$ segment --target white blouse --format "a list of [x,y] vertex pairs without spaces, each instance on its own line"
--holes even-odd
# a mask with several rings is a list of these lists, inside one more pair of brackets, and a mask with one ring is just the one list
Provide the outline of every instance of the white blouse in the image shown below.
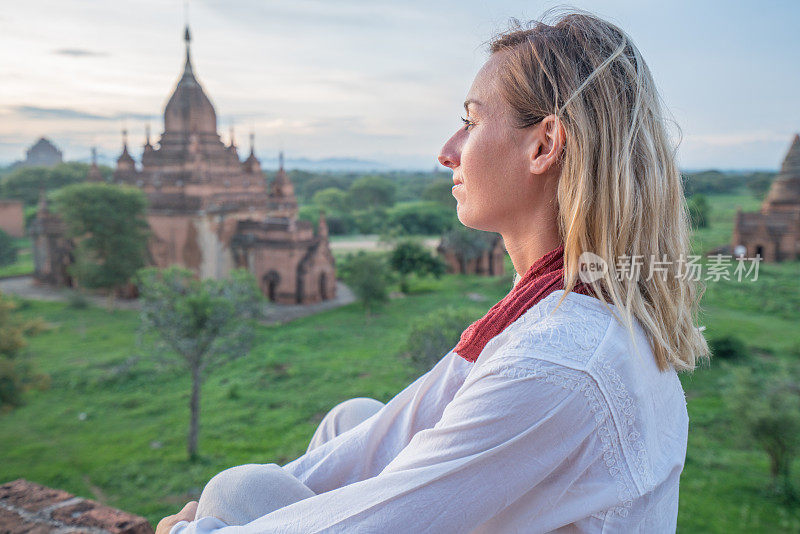
[[685,460],[688,426],[685,395],[675,371],[659,372],[641,325],[635,321],[635,343],[599,299],[571,292],[554,312],[563,289],[549,294],[489,342],[473,364],[451,351],[366,421],[282,467],[318,494],[267,514],[243,526],[229,526],[212,516],[176,524],[169,534],[244,533],[455,533],[624,532],[663,533],[676,531],[679,479]]

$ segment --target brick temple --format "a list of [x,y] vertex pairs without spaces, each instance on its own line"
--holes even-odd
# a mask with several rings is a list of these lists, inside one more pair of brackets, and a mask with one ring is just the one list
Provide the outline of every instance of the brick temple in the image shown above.
[[[316,231],[310,222],[298,219],[298,206],[293,186],[283,166],[282,153],[277,175],[268,188],[259,160],[255,157],[253,134],[250,138],[249,155],[241,162],[233,135],[226,146],[217,132],[216,111],[195,74],[190,53],[191,36],[187,26],[185,33],[186,56],[183,71],[164,109],[164,130],[156,144],[152,144],[148,130],[139,166],[129,152],[127,132],[123,132],[123,147],[113,175],[113,183],[138,187],[146,194],[148,202],[147,218],[152,234],[148,247],[151,264],[161,268],[177,264],[193,270],[201,278],[224,279],[233,268],[246,268],[254,274],[263,293],[273,302],[285,304],[310,304],[334,298],[336,288],[334,259],[330,250],[326,220],[321,215]],[[70,263],[61,252],[49,250],[47,242],[57,243],[59,238],[48,230],[57,226],[48,213],[42,213],[42,230],[34,236],[36,278],[41,281],[59,284],[69,276],[53,270]],[[94,158],[87,180],[103,181]]]
[[742,212],[741,207],[737,211],[732,241],[733,253],[738,256],[754,257],[759,254],[764,261],[771,262],[800,259],[800,135],[795,135],[778,175],[773,182],[759,212]]
[[63,154],[49,139],[42,137],[26,150],[26,159],[13,163],[12,168],[36,166],[42,166],[51,167],[63,162]]

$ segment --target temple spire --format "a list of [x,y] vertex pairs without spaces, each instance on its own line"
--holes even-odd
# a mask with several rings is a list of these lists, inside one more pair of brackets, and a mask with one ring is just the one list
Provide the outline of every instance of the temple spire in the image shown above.
[[135,170],[135,163],[133,159],[128,150],[128,145],[127,147],[128,139],[128,133],[127,129],[122,129],[123,151],[117,161],[117,170]]
[[329,230],[328,228],[324,210],[319,210],[318,230],[317,234],[318,236],[327,238],[329,234]]
[[188,22],[185,27],[184,39],[185,43],[186,51],[186,59],[183,77],[194,77],[190,54],[190,48],[191,36],[189,27]]
[[279,154],[279,169],[283,170],[282,169],[284,168],[284,155],[283,151],[280,151]]
[[248,157],[243,164],[245,172],[256,174],[261,174],[261,168],[260,163],[256,157],[254,153],[254,132],[251,131],[249,135],[250,147],[250,152]]
[[101,173],[97,164],[97,149],[93,146],[91,149],[91,165],[87,175],[87,180],[91,182],[100,182],[104,181],[103,177]]
[[145,146],[151,146],[150,137],[150,127],[149,123],[145,125],[145,127],[146,141]]

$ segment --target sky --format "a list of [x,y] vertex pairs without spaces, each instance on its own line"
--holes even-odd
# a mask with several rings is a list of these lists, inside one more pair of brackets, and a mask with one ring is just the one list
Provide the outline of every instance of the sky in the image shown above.
[[[116,158],[121,150],[121,129],[127,128],[134,158],[140,156],[146,124],[151,126],[155,141],[163,130],[163,108],[182,71],[184,59],[183,26],[187,17],[191,26],[193,69],[217,111],[219,135],[227,142],[231,125],[238,144],[246,146],[249,132],[255,133],[257,155],[271,159],[281,149],[289,158],[359,158],[398,168],[434,169],[440,147],[461,124],[462,103],[479,68],[487,58],[486,42],[513,18],[533,20],[561,2],[495,0],[334,0],[191,0],[186,6],[183,0],[29,0],[0,2],[0,165],[24,158],[25,149],[43,135],[53,140],[68,160],[88,160],[92,145],[105,157]],[[672,119],[670,130],[678,144],[678,159],[682,169],[778,169],[794,133],[800,132],[800,1],[597,0],[572,2],[568,5],[588,10],[620,26],[631,36],[648,64]]]

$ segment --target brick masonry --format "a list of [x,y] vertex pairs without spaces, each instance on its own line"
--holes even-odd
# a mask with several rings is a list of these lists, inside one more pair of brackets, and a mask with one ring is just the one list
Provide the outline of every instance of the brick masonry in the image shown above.
[[151,534],[155,531],[145,518],[109,507],[92,500],[78,497],[59,489],[53,489],[21,478],[0,485],[0,534],[41,534],[45,533],[100,534]]

